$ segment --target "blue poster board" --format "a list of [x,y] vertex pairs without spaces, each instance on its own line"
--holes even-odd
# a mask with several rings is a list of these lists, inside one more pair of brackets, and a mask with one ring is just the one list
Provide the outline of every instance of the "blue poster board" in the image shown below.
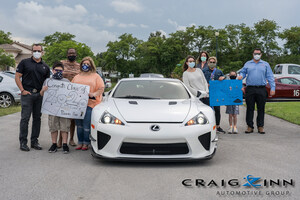
[[219,81],[220,80],[211,81],[213,80],[209,81],[209,88],[210,106],[234,105],[242,105],[243,103],[242,81],[243,80],[227,80]]

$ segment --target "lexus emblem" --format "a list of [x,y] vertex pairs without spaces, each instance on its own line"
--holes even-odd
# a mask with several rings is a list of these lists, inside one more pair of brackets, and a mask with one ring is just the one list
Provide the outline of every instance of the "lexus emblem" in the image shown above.
[[157,125],[153,125],[149,128],[153,131],[159,131],[160,129],[161,128]]

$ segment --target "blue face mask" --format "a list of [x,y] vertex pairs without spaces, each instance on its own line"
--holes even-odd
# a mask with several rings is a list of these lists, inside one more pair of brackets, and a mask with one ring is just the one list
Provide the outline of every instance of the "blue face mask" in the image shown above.
[[195,62],[190,62],[189,65],[189,67],[194,68],[195,66]]
[[54,79],[61,80],[63,78],[62,71],[57,71],[59,72],[54,73],[52,77]]
[[84,72],[88,72],[90,70],[90,66],[86,64],[83,64],[82,67],[81,67]]

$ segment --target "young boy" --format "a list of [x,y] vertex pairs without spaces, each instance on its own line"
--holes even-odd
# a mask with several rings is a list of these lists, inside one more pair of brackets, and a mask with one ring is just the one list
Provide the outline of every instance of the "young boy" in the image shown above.
[[[68,133],[70,130],[70,126],[71,122],[70,119],[65,118],[56,116],[49,115],[48,118],[49,131],[51,132],[52,144],[52,145],[48,151],[49,153],[53,153],[57,151],[57,146],[58,130],[61,133],[63,142],[63,150],[64,154],[69,153],[69,148],[67,144],[68,137]],[[63,78],[62,73],[64,69],[64,65],[60,62],[58,62],[53,65],[53,70],[52,68],[53,75],[51,79],[53,79],[61,81],[70,82],[67,78]],[[40,92],[41,96],[43,96],[45,91],[49,88],[47,86],[43,86],[42,90]]]
[[[237,105],[229,105],[227,106],[226,107],[226,114],[229,114],[229,123],[230,127],[228,131],[228,135],[229,134],[233,133],[236,134],[238,133],[237,126],[237,116],[239,113],[239,106]],[[237,73],[235,71],[231,71],[229,74],[231,80],[235,80],[237,76]],[[233,123],[233,127],[232,125]]]

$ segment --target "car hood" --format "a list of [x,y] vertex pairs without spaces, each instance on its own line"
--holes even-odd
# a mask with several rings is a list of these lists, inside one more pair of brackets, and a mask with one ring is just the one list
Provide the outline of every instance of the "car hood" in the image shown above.
[[188,100],[140,100],[118,99],[114,99],[115,105],[122,116],[127,122],[169,122],[176,123],[174,122],[180,123],[184,121],[188,114],[190,110],[191,104],[191,100],[187,99]]

